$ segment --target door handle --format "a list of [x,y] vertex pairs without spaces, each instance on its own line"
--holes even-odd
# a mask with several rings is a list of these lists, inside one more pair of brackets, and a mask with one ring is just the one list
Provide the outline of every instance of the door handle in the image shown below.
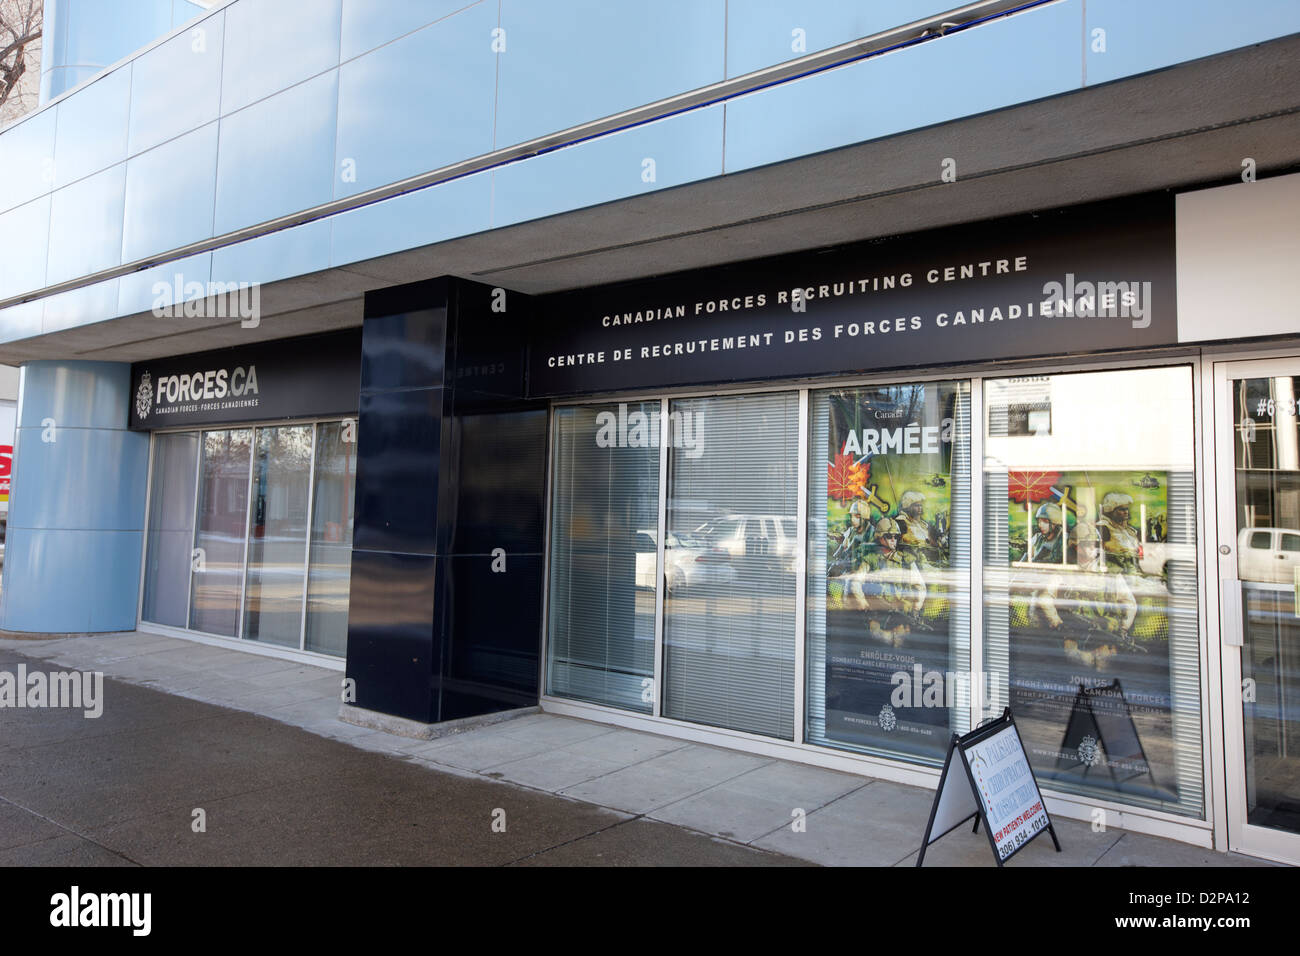
[[1244,622],[1242,613],[1241,584],[1237,578],[1221,578],[1220,583],[1220,603],[1221,613],[1220,632],[1222,646],[1244,647]]

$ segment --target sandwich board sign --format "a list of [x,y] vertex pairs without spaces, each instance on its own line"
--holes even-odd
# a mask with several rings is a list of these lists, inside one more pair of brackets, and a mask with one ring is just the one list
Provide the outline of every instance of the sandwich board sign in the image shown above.
[[1057,852],[1061,849],[1009,708],[1002,715],[963,736],[953,734],[916,866],[922,866],[927,846],[973,818],[976,833],[982,820],[998,867],[1044,831],[1050,834]]
[[1110,773],[1112,782],[1116,785],[1143,774],[1151,775],[1151,769],[1120,682],[1117,677],[1113,682],[1091,688],[1081,685],[1076,695],[1060,750],[1056,769],[1068,771],[1080,770],[1085,777],[1094,766],[1101,763]]

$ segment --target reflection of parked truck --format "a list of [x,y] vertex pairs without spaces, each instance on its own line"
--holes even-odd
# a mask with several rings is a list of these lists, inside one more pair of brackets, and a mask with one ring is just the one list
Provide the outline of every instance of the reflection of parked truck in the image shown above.
[[1245,528],[1240,531],[1238,542],[1238,572],[1240,580],[1273,584],[1294,585],[1296,569],[1300,564],[1300,530],[1277,528]]

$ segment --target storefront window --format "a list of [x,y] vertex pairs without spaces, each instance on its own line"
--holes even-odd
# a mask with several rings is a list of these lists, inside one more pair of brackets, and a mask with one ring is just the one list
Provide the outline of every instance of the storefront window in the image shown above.
[[1196,815],[1202,810],[1196,575],[1192,376],[1188,366],[990,380],[986,381],[984,629],[984,668],[997,676],[999,692],[985,700],[986,717],[1011,705],[1036,774],[1047,787]]
[[189,622],[192,629],[212,634],[234,637],[238,625],[245,552],[249,473],[252,430],[246,428],[203,432],[200,451],[198,502],[195,533]]
[[[932,766],[941,765],[950,737],[1011,706],[1039,780],[1056,790],[1194,816],[1203,814],[1192,373],[1186,365],[1160,368],[977,380],[986,416],[982,435],[972,435],[972,382],[961,380],[810,390],[807,395],[807,550],[798,548],[799,395],[771,392],[555,409],[547,692],[650,713],[657,693],[664,717],[793,740],[795,700],[805,695],[805,742]],[[796,596],[805,582],[805,682],[795,683]],[[663,686],[654,687],[657,590],[662,597]],[[971,606],[972,575],[982,585],[981,604]],[[972,451],[982,445],[982,476],[973,472]],[[660,520],[665,526],[662,565],[658,561]],[[981,563],[971,565],[975,543],[984,549]]]
[[154,443],[141,620],[336,656],[345,655],[356,464],[356,421],[348,420],[310,424],[155,434]]
[[659,401],[557,408],[554,415],[552,505],[549,602],[548,693],[649,713],[653,706],[653,690],[660,459],[659,442]]
[[317,429],[316,446],[315,485],[313,494],[307,613],[305,646],[308,651],[343,656],[346,648],[356,472],[356,421],[321,423]]
[[311,481],[313,425],[257,428],[253,469],[252,494],[242,636],[246,639],[297,648],[301,641],[309,497]]
[[931,382],[820,391],[810,394],[807,737],[810,742],[933,764],[941,763],[951,734],[968,729],[972,693],[969,644],[970,464],[970,390],[967,382]]
[[794,661],[796,610],[799,400],[795,392],[678,400],[669,404],[669,485],[665,558],[666,594],[664,612],[665,683],[662,712],[668,717],[787,739],[793,739]]
[[143,592],[142,617],[145,621],[178,627],[186,627],[188,612],[187,603],[192,556],[198,435],[194,433],[159,434],[154,445]]

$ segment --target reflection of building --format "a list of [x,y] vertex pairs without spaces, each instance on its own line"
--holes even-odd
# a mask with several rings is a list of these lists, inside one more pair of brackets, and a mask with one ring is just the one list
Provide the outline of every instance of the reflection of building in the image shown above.
[[[898,669],[1000,675],[1047,767],[1060,759],[1064,702],[1090,681],[1120,677],[1157,784],[1110,786],[1111,774],[1043,776],[1053,811],[1086,819],[1093,805],[1122,810],[1130,827],[1299,860],[1286,808],[1295,795],[1293,630],[1283,581],[1238,593],[1241,530],[1296,528],[1293,388],[1300,346],[1288,265],[1297,259],[1299,22],[1291,5],[1108,3],[934,5],[923,23],[902,24],[916,5],[827,3],[815,28],[784,6],[671,2],[656,19],[608,3],[575,19],[555,0],[501,7],[476,4],[433,22],[418,4],[358,18],[351,0],[319,0],[320,17],[264,0],[233,0],[0,132],[0,360],[25,363],[14,509],[27,523],[11,538],[0,621],[13,630],[75,631],[168,626],[343,667],[358,680],[357,708],[427,723],[529,705],[905,781],[934,782],[936,742],[981,720],[993,696],[971,679],[939,707],[883,707]],[[1124,492],[1142,553],[1122,574],[1137,606],[1128,636],[1050,638],[1029,627],[1013,545],[1045,501],[1062,501],[1065,575],[1080,521],[1097,524],[1106,494]],[[895,518],[909,489],[927,494],[923,516],[948,538],[916,578],[905,631],[869,646],[851,596],[871,588],[825,567],[854,499]],[[666,578],[685,552],[729,569],[669,591]],[[612,32],[675,57],[635,56],[601,41]],[[831,401],[861,410],[850,448]],[[228,460],[203,458],[205,442],[238,432]],[[1218,613],[1243,598],[1248,633]],[[259,314],[230,291],[257,282]],[[262,456],[273,430],[301,443]],[[810,52],[789,49],[794,28],[806,28]],[[501,26],[509,54],[479,41]],[[1253,674],[1262,696],[1243,700],[1240,682]],[[93,581],[70,597],[50,582]],[[41,442],[47,417],[67,440]],[[882,105],[879,88],[910,91]],[[535,82],[560,67],[566,83]]]

